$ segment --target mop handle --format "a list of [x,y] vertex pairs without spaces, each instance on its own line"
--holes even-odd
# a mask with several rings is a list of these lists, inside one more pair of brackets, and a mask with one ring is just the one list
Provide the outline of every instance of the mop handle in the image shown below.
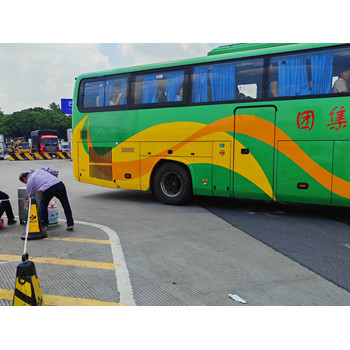
[[29,199],[28,213],[27,217],[26,230],[25,241],[24,245],[24,249],[22,257],[22,261],[24,262],[27,261],[29,256],[28,255],[26,249],[27,251],[27,241],[29,230],[30,213],[31,209],[31,196]]

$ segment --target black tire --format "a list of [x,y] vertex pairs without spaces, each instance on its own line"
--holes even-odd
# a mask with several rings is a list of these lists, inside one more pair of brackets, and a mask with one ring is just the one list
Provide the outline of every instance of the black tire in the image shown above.
[[185,203],[189,200],[192,195],[192,183],[190,175],[188,170],[183,166],[179,164],[170,162],[162,165],[157,169],[155,175],[153,179],[153,191],[157,198],[161,201],[166,204],[177,205],[181,205]]

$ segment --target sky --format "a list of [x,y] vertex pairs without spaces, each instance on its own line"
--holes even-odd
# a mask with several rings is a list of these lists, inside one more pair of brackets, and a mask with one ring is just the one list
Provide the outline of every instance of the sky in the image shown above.
[[316,9],[313,2],[306,0],[296,0],[287,9],[277,0],[238,2],[222,0],[200,2],[188,0],[179,0],[175,3],[157,0],[141,1],[99,0],[98,3],[81,0],[50,0],[36,0],[30,1],[18,0],[14,2],[2,2],[0,9],[2,16],[0,23],[0,110],[6,114],[32,107],[48,108],[49,104],[53,102],[61,104],[61,98],[72,98],[75,79],[79,74],[141,64],[154,63],[206,55],[209,50],[224,43],[261,42],[340,42],[348,40],[345,33],[335,32],[336,26],[329,26],[329,10],[328,5]]
[[60,43],[0,43],[0,110],[6,114],[11,114],[16,111],[36,107],[48,108],[49,104],[53,102],[61,105],[61,99],[72,98],[73,94],[75,79],[79,74],[100,71],[143,64],[161,62],[201,56],[205,56],[207,52],[221,44],[215,44],[199,43],[195,44],[185,43],[126,43],[114,44],[70,43],[66,44]]

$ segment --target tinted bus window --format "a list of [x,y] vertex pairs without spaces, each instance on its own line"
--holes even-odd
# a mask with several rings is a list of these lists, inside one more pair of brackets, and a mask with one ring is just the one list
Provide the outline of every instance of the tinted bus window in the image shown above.
[[83,108],[104,107],[110,106],[125,105],[127,102],[127,88],[128,80],[127,76],[122,76],[107,80],[103,80],[89,81],[84,84],[83,103]]
[[118,78],[106,81],[104,100],[104,106],[110,106],[125,105],[127,102],[127,85],[128,81],[127,77],[120,77]]
[[184,70],[180,70],[176,71],[162,72],[147,74],[139,74],[134,77],[134,104],[151,104],[173,102],[180,102],[184,99],[183,95],[185,72]]
[[[103,81],[93,81],[91,82],[87,82],[84,84],[83,101],[83,108],[91,108],[100,106],[100,96],[104,94],[105,82]],[[103,102],[103,97],[102,100]]]
[[252,99],[261,98],[262,94],[263,70],[263,58],[249,61],[236,61],[225,63],[220,63],[198,66],[194,67],[193,74],[192,97],[192,102],[197,103],[246,99]]
[[[304,54],[292,54],[275,57],[271,59],[269,74],[269,97],[290,97],[329,94],[349,91],[347,86],[350,78],[350,48],[338,49],[320,50]],[[349,71],[348,74],[343,72]]]

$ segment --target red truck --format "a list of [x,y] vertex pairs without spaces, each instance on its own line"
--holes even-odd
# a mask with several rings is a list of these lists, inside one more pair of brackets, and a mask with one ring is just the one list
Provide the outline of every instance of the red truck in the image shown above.
[[57,131],[55,130],[37,130],[31,132],[32,150],[32,152],[37,152],[42,153],[46,152],[50,155],[56,155],[59,150],[59,144],[58,140]]

